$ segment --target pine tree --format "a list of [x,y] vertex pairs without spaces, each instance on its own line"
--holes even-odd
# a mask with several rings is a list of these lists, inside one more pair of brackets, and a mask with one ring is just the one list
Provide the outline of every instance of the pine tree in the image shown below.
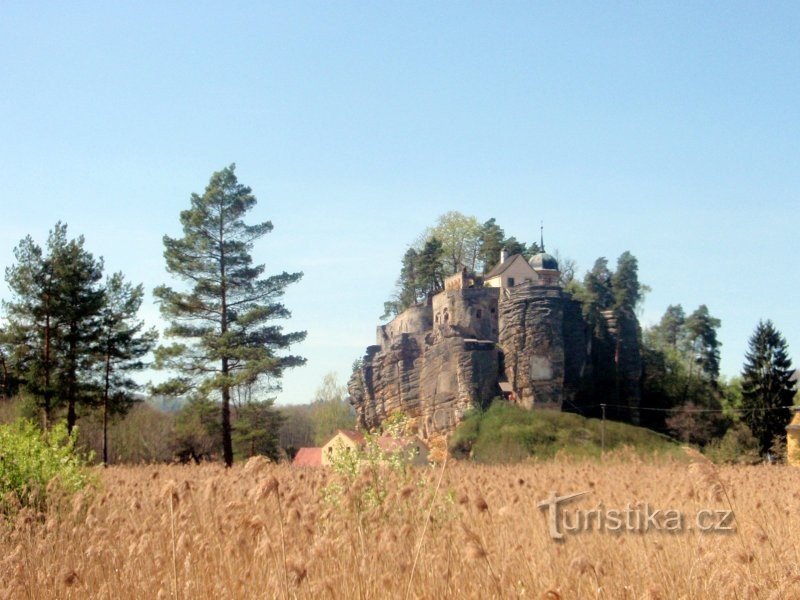
[[17,393],[18,383],[16,375],[13,371],[11,359],[13,350],[11,337],[6,327],[0,327],[0,401],[10,398]]
[[268,378],[276,390],[284,369],[305,364],[304,358],[278,354],[305,338],[305,332],[284,333],[281,327],[271,323],[277,319],[288,318],[291,314],[279,301],[286,287],[302,278],[302,273],[286,273],[263,278],[264,265],[253,266],[251,254],[253,243],[274,229],[269,221],[251,225],[245,224],[242,217],[257,204],[250,188],[239,184],[235,174],[235,164],[213,174],[203,195],[192,194],[190,208],[180,214],[184,237],[176,239],[164,236],[166,269],[192,287],[183,293],[161,285],[154,292],[160,303],[161,314],[172,322],[165,335],[184,340],[156,350],[157,367],[178,370],[179,376],[157,387],[157,391],[217,398],[221,403],[221,429],[224,460],[229,467],[233,461],[231,410],[231,391],[237,386]]
[[403,258],[401,272],[396,284],[397,291],[391,299],[384,303],[384,313],[381,318],[386,319],[395,316],[411,306],[417,303],[419,296],[419,291],[417,285],[417,277],[416,273],[417,269],[418,255],[417,251],[412,247],[407,250]]
[[524,243],[519,241],[514,237],[512,236],[503,241],[502,247],[505,248],[508,258],[517,254],[520,254],[527,259],[531,258],[528,254],[528,249]]
[[98,356],[103,356],[99,373],[103,422],[103,441],[102,445],[103,463],[108,465],[108,419],[113,414],[125,415],[136,401],[133,393],[141,387],[129,377],[129,373],[142,370],[147,366],[143,359],[154,347],[158,335],[156,329],[144,330],[144,322],[137,318],[143,297],[143,285],[134,286],[124,280],[122,273],[115,273],[107,280],[105,302],[100,314],[100,332],[97,349]]
[[36,400],[42,411],[46,428],[51,423],[53,411],[62,403],[67,403],[67,427],[70,432],[77,421],[77,404],[92,402],[90,372],[95,358],[92,348],[97,339],[98,316],[104,300],[104,292],[98,281],[102,278],[103,262],[84,249],[84,237],[68,240],[66,225],[59,222],[49,234],[45,253],[28,235],[14,250],[16,263],[6,270],[6,280],[12,292],[12,301],[4,303],[9,321],[7,333],[14,349],[13,362],[25,388]]
[[8,317],[7,337],[14,355],[9,358],[20,377],[24,389],[34,398],[42,412],[44,426],[49,427],[55,407],[55,373],[57,362],[53,345],[54,331],[57,326],[55,300],[56,294],[50,257],[46,257],[41,247],[35,243],[31,236],[26,236],[14,250],[15,264],[6,269],[5,277],[12,294],[12,300],[3,303]]
[[483,266],[484,273],[487,272],[500,262],[500,254],[503,247],[503,242],[505,234],[502,228],[497,225],[495,218],[491,218],[482,225],[480,231],[478,260]]
[[49,243],[58,295],[57,310],[61,325],[60,336],[56,339],[63,361],[58,380],[59,393],[67,405],[67,428],[70,433],[78,420],[77,409],[78,404],[91,405],[95,397],[91,380],[91,372],[97,356],[93,353],[99,335],[100,312],[105,302],[105,292],[100,283],[103,275],[103,259],[96,260],[92,254],[85,250],[83,236],[70,240],[66,240],[66,225],[62,229],[56,228],[57,240],[55,245]]
[[720,319],[712,317],[707,306],[703,303],[685,321],[686,334],[690,363],[690,376],[694,373],[694,365],[699,366],[701,371],[711,383],[715,385],[719,376],[720,354],[721,343],[717,338],[717,330],[721,325]]
[[653,329],[656,336],[657,342],[666,348],[670,348],[676,352],[682,349],[686,333],[684,328],[686,319],[684,310],[680,304],[668,306],[658,325]]
[[247,402],[236,407],[236,417],[233,429],[233,442],[238,457],[245,458],[261,455],[277,461],[280,457],[279,432],[285,420],[283,415],[274,405],[272,399],[264,401]]
[[613,291],[615,311],[628,310],[633,311],[642,299],[642,287],[638,279],[638,261],[629,251],[625,251],[618,259],[617,263],[617,267],[611,278],[611,286]]
[[766,454],[776,439],[785,439],[785,428],[789,421],[795,388],[792,378],[793,373],[786,340],[774,326],[770,320],[758,324],[750,340],[742,375],[742,406],[744,410],[743,418],[759,442],[762,454]]
[[592,269],[585,274],[583,284],[579,290],[579,299],[582,303],[584,316],[594,325],[601,321],[600,313],[611,308],[614,303],[614,295],[612,287],[612,274],[608,268],[608,262],[606,258],[600,257],[595,262]]
[[416,263],[416,285],[423,295],[431,296],[442,290],[444,286],[444,273],[442,263],[443,250],[441,242],[437,238],[433,237],[426,241],[425,245],[418,255]]

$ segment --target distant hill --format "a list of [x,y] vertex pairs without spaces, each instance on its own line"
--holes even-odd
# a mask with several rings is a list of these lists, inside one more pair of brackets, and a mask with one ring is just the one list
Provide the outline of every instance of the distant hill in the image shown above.
[[[547,410],[530,411],[502,401],[495,401],[487,411],[468,414],[457,428],[450,441],[450,447],[456,457],[471,458],[479,462],[516,462],[530,457],[549,458],[559,453],[570,456],[581,457],[601,456],[602,450],[602,421],[598,419],[589,419],[576,414]],[[606,420],[605,425],[605,451],[612,451],[628,446],[635,452],[642,455],[663,454],[683,455],[680,444],[674,440],[648,429]]]

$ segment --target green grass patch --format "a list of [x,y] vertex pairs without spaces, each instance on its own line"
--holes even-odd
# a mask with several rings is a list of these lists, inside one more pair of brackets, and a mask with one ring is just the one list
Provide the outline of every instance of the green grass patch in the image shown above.
[[[478,462],[491,463],[516,462],[530,458],[553,458],[556,454],[574,457],[600,457],[603,450],[603,422],[599,419],[591,419],[576,414],[547,410],[527,410],[497,399],[487,410],[468,413],[455,431],[450,442],[450,449],[458,458],[470,458]],[[628,448],[638,455],[683,455],[680,444],[660,434],[645,428],[607,420],[605,424],[605,452],[611,452]]]

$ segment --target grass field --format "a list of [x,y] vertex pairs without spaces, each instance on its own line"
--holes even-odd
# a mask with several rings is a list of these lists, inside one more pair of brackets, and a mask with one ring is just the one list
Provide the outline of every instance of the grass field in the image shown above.
[[[800,598],[800,470],[784,467],[713,467],[696,455],[692,464],[668,458],[649,463],[623,453],[600,460],[557,459],[517,466],[481,466],[456,462],[404,472],[369,467],[351,480],[327,470],[271,465],[256,461],[227,470],[217,465],[100,468],[98,489],[63,501],[43,518],[23,510],[0,530],[0,596],[4,598],[460,598]],[[590,492],[568,508],[620,507],[639,502],[684,512],[689,525],[699,509],[734,509],[736,532],[569,532],[561,543],[550,538],[546,514],[536,505],[551,493]]]

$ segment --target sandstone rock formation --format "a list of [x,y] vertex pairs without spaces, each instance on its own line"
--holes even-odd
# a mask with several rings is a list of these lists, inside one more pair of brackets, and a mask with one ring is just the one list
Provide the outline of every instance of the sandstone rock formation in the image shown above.
[[494,397],[502,396],[525,407],[574,411],[590,415],[598,414],[600,401],[614,406],[612,414],[623,420],[638,421],[642,364],[639,345],[640,331],[635,315],[621,311],[604,313],[593,326],[584,319],[580,304],[559,286],[553,277],[535,277],[507,287],[484,287],[482,279],[458,274],[448,280],[444,290],[430,299],[426,305],[412,307],[377,329],[377,345],[369,346],[360,366],[349,381],[348,390],[362,427],[373,429],[396,410],[411,416],[419,434],[424,437],[452,430],[469,408],[486,406]]

